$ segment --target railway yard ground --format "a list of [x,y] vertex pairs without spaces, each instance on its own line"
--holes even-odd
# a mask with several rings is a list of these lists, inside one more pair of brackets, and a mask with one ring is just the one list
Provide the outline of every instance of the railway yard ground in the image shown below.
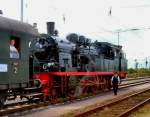
[[[92,96],[85,99],[77,100],[78,101],[74,100],[74,101],[70,103],[71,102],[67,102],[64,104],[59,104],[51,105],[43,107],[36,109],[34,109],[18,113],[16,113],[8,116],[12,117],[16,116],[21,117],[71,117],[76,113],[84,111],[89,109],[99,104],[102,104],[110,101],[116,98],[120,98],[136,92],[136,91],[141,90],[146,88],[150,88],[150,83],[145,83],[147,84],[143,84],[135,86],[119,89],[117,97],[116,95],[115,97],[112,91],[110,91],[102,92],[102,93],[95,96]],[[150,113],[150,112],[148,112],[144,115],[149,115]],[[126,83],[125,81],[122,82]],[[144,117],[143,115],[142,117]]]

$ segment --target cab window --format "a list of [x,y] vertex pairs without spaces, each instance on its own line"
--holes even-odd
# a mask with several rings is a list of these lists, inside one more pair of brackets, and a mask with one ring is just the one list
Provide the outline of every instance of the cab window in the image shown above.
[[20,57],[20,39],[15,37],[11,37],[10,40],[10,58],[12,58],[19,59]]

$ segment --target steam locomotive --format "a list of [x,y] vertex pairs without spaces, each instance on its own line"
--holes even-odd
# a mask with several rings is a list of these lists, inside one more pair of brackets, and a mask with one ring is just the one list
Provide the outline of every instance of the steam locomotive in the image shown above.
[[89,93],[96,93],[100,90],[109,89],[111,88],[110,81],[114,71],[118,72],[121,78],[125,78],[126,74],[127,66],[127,61],[125,57],[125,53],[122,50],[122,46],[115,45],[107,42],[99,42],[97,41],[93,42],[88,38],[85,37],[85,36],[74,33],[68,34],[64,39],[57,36],[57,32],[54,28],[54,22],[47,22],[47,30],[48,34],[41,34],[40,37],[32,41],[30,47],[32,58],[30,65],[32,65],[32,70],[33,78],[41,80],[42,86],[42,92],[44,96],[44,99],[54,100],[64,96],[74,97],[82,95],[86,95]]
[[[99,42],[97,41],[93,42],[89,39],[84,36],[73,33],[69,34],[64,39],[59,37],[57,31],[54,30],[54,22],[48,22],[47,24],[48,34],[39,34],[37,30],[32,26],[26,23],[21,22],[11,19],[0,16],[0,56],[0,104],[1,106],[5,104],[7,100],[11,100],[20,97],[20,99],[26,98],[29,100],[39,99],[42,100],[51,100],[51,102],[58,102],[59,99],[69,98],[70,99],[83,95],[94,94],[98,93],[101,90],[110,89],[111,87],[110,80],[115,70],[118,72],[121,78],[125,78],[126,74],[127,66],[127,61],[124,54],[122,50],[122,46],[115,45],[107,42]],[[15,40],[14,47],[18,52],[16,57],[10,57],[10,44],[11,40]]]

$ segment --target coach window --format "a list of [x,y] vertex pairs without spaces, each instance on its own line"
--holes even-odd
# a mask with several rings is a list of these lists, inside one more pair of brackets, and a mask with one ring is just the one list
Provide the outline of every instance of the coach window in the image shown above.
[[11,37],[10,40],[10,58],[12,58],[19,59],[20,55],[19,56],[20,49],[20,45],[19,38]]

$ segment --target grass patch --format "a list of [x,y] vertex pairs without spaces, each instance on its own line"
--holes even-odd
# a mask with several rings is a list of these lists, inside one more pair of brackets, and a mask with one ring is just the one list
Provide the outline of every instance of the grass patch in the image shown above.
[[150,102],[141,108],[136,112],[130,115],[129,117],[150,117]]
[[127,78],[136,78],[141,77],[150,76],[150,69],[141,68],[137,69],[129,68],[127,71],[128,75],[127,73]]

